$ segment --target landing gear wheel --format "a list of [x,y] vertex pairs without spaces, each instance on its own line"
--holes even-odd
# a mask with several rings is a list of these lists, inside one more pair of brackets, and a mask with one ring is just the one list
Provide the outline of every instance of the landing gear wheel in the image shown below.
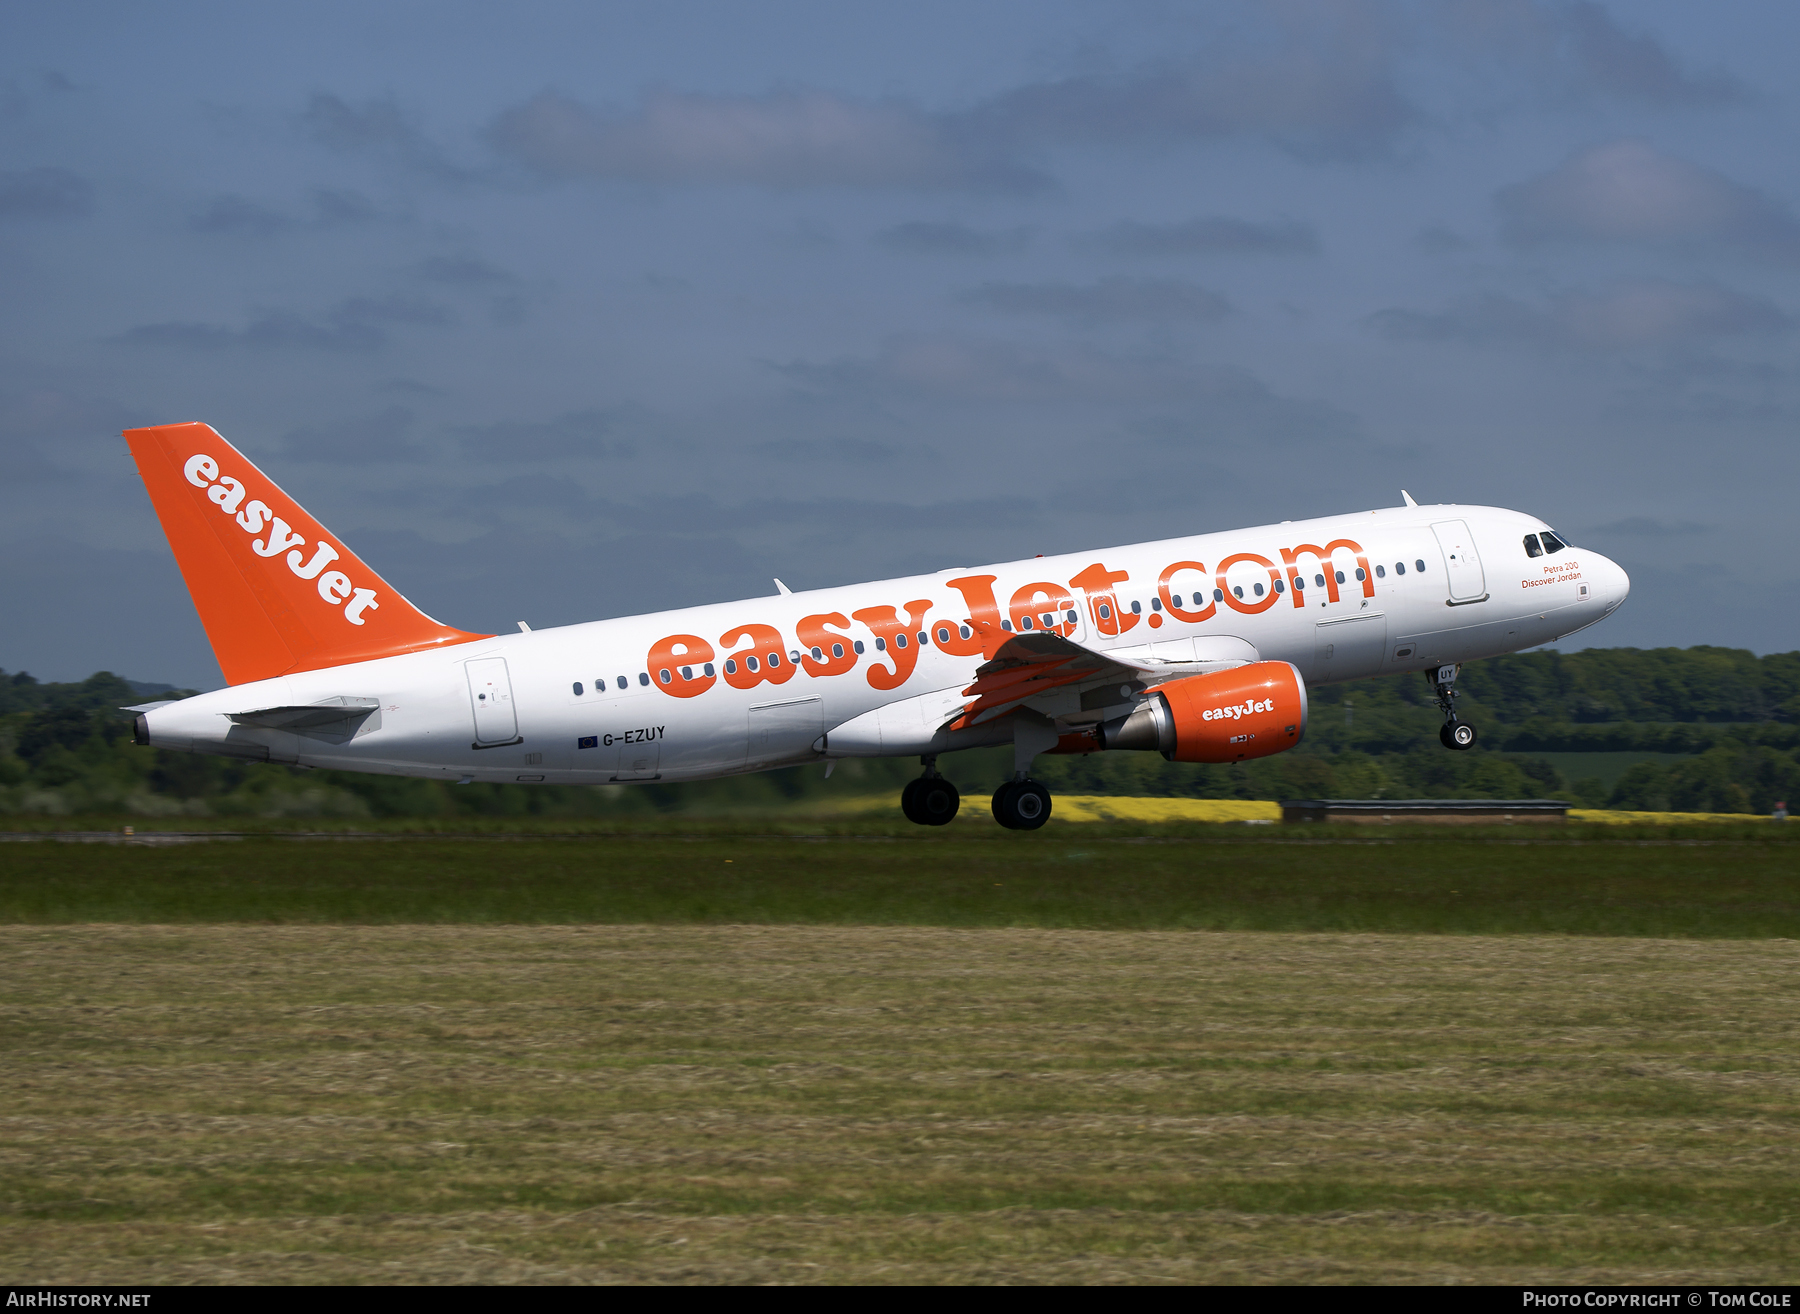
[[1471,748],[1477,740],[1476,728],[1470,723],[1458,721],[1446,724],[1440,728],[1440,739],[1444,746],[1451,749],[1461,751]]
[[909,781],[903,790],[901,798],[901,809],[905,817],[916,824],[929,824],[920,808],[920,796],[928,782],[921,778]]
[[919,814],[915,819],[926,825],[939,826],[947,824],[956,816],[960,806],[960,794],[955,785],[940,777],[915,782],[922,786],[916,797],[916,805]]
[[994,792],[992,803],[993,815],[998,823],[1006,828],[1016,830],[1035,830],[1046,823],[1052,811],[1051,796],[1047,788],[1035,781],[1007,781]]
[[948,824],[956,815],[960,806],[960,794],[954,785],[941,777],[918,778],[908,783],[902,792],[901,807],[904,815],[916,824],[938,826]]

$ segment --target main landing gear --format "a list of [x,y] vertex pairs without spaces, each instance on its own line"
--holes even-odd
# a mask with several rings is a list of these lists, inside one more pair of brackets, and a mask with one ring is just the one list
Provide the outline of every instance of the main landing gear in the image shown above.
[[992,810],[996,821],[1005,828],[1016,830],[1034,830],[1044,825],[1051,815],[1052,805],[1050,791],[1041,783],[1028,779],[1015,779],[1002,784],[995,792],[992,799]]
[[1446,748],[1460,751],[1472,748],[1477,739],[1477,732],[1473,725],[1458,718],[1455,708],[1458,691],[1453,687],[1460,665],[1446,664],[1436,668],[1434,672],[1427,672],[1427,679],[1433,684],[1437,701],[1445,716],[1445,722],[1439,732],[1440,740]]
[[957,814],[960,804],[960,794],[956,787],[937,773],[935,755],[921,758],[925,771],[921,777],[910,782],[903,790],[901,801],[902,810],[907,819],[917,824],[939,826],[949,823]]

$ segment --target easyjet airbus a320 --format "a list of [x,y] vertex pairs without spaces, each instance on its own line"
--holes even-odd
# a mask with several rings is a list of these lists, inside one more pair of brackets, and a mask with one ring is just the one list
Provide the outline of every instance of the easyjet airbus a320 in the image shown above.
[[186,699],[135,707],[138,744],[280,763],[471,782],[592,783],[695,780],[850,757],[920,757],[925,771],[902,792],[904,814],[923,825],[945,824],[958,812],[959,792],[934,767],[942,752],[1012,744],[1015,774],[993,794],[994,817],[1009,829],[1035,829],[1050,817],[1051,795],[1029,772],[1036,755],[1151,750],[1179,762],[1231,763],[1282,752],[1306,734],[1308,687],[1404,671],[1423,672],[1438,693],[1446,747],[1467,750],[1477,732],[1454,711],[1459,664],[1556,640],[1608,616],[1627,598],[1629,578],[1612,560],[1570,546],[1543,521],[1519,512],[1471,505],[1405,506],[807,592],[778,595],[538,631],[489,636],[450,628],[421,613],[206,424],[128,430],[128,441],[229,687]]

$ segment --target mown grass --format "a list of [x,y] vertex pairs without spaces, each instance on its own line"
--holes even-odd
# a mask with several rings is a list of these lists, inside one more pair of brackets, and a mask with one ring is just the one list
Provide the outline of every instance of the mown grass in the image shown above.
[[0,845],[0,922],[914,925],[1488,934],[1525,933],[1675,937],[1800,938],[1800,848],[1786,830],[1704,831],[1705,840],[1662,838],[1634,829],[1461,831],[1350,828],[1130,827],[1096,825],[1019,835],[975,827],[805,836],[738,833],[723,825],[690,827],[685,834],[362,839],[260,836],[171,845],[17,841]]
[[0,928],[0,1251],[15,1282],[984,1281],[1791,1282],[1800,1266],[1800,952],[1792,942],[792,926],[13,926]]

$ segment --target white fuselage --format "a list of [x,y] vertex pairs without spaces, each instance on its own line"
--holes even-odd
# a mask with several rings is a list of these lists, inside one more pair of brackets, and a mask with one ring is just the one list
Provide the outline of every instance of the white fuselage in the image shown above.
[[[962,633],[972,617],[969,580],[990,577],[999,618],[1021,628],[1049,616],[1072,642],[1140,662],[1228,665],[1255,659],[1291,661],[1309,684],[1333,683],[1489,657],[1554,641],[1608,615],[1625,599],[1630,581],[1611,560],[1576,548],[1529,558],[1522,539],[1548,527],[1533,516],[1487,507],[1409,506],[572,625],[246,683],[160,707],[145,714],[152,745],[309,766],[485,782],[595,783],[708,778],[842,756],[902,756],[1013,741],[1006,722],[947,733],[939,729],[984,660]],[[234,714],[323,703],[334,698],[379,699],[379,709],[346,726],[294,731],[233,722]],[[1075,729],[1127,707],[1143,685],[1046,709],[1059,727]],[[690,644],[669,658],[671,635],[705,643],[713,676]],[[760,659],[753,678],[743,659],[776,650],[779,665]],[[882,615],[905,622],[906,653]]]

